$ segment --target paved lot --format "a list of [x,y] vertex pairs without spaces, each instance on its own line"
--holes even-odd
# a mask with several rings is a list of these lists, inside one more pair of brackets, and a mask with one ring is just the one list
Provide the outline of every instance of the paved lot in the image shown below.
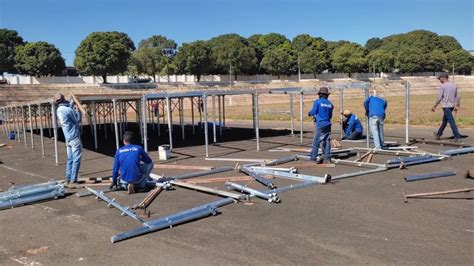
[[[255,198],[252,205],[240,203],[219,208],[221,214],[114,244],[110,243],[110,236],[141,226],[136,221],[120,215],[119,210],[106,208],[106,204],[92,197],[78,198],[74,194],[59,200],[0,211],[0,265],[26,264],[31,265],[67,265],[114,264],[118,265],[181,264],[351,264],[470,265],[474,263],[473,200],[453,199],[410,200],[408,204],[403,203],[402,191],[412,193],[472,187],[474,182],[463,177],[466,170],[473,167],[474,155],[470,154],[442,162],[410,167],[405,170],[394,170],[351,178],[332,184],[311,187],[281,194],[282,204],[271,204]],[[33,183],[62,178],[64,170],[65,148],[60,144],[60,166],[54,166],[52,140],[46,140],[46,157],[42,158],[39,149],[33,150],[15,142],[7,141],[2,134],[0,142],[14,146],[14,148],[0,148],[0,189],[7,190],[11,181],[20,184]],[[262,139],[260,152],[255,152],[255,140],[226,141],[210,148],[211,156],[220,156],[244,158],[277,158],[292,154],[284,152],[267,152],[271,148],[297,146],[299,138],[289,136],[274,136]],[[151,219],[218,199],[214,196],[179,188],[161,193],[151,207]],[[80,175],[84,177],[109,176],[113,157],[87,150],[84,154]],[[233,163],[203,161],[204,147],[197,146],[176,148],[172,161],[188,165],[233,165]],[[457,176],[407,183],[403,179],[405,175],[444,170],[457,170]],[[350,167],[339,166],[332,169],[305,169],[300,172],[314,175],[335,174],[358,170]],[[140,201],[146,194],[128,195],[122,191],[109,194],[125,205],[132,205]],[[388,139],[402,142],[402,129],[389,126],[387,130]],[[412,129],[413,137],[430,137],[433,129],[418,127]],[[417,145],[422,149],[435,152],[450,148],[428,145]],[[185,172],[155,169],[154,173],[172,175]],[[240,174],[229,172],[215,175],[216,177],[235,176]],[[474,137],[474,129],[464,129],[463,133]],[[312,141],[309,132],[304,139],[306,146]],[[391,157],[379,156],[374,161],[383,162]],[[261,185],[252,182],[250,186],[263,189]],[[287,181],[276,180],[277,185],[285,185]],[[469,197],[473,194],[461,194],[453,197]],[[224,188],[221,184],[209,184],[208,186]],[[308,162],[296,162],[285,166],[295,165]],[[473,138],[469,138],[465,141],[474,144]],[[266,124],[262,122],[262,127],[276,126]],[[355,146],[344,142],[344,147]],[[152,158],[157,158],[156,152],[152,152]]]

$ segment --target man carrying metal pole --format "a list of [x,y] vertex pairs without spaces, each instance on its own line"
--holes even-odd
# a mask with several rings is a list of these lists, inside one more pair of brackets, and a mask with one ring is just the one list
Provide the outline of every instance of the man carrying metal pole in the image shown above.
[[[315,135],[313,140],[313,144],[311,152],[311,160],[315,161],[319,164],[323,163],[325,159],[329,163],[331,163],[331,144],[330,140],[331,128],[332,123],[331,122],[334,106],[328,99],[330,94],[327,87],[321,87],[318,92],[319,98],[318,100],[314,101],[313,107],[307,115],[314,118],[316,130]],[[322,158],[318,156],[319,148],[322,142],[322,152],[323,156]]]
[[82,145],[80,127],[80,120],[81,116],[80,112],[74,111],[70,103],[66,101],[63,94],[57,94],[54,98],[55,103],[58,107],[55,111],[60,122],[64,135],[66,143],[67,149],[67,154],[66,173],[65,178],[67,182],[71,184],[71,188],[78,184],[77,178],[81,162],[82,154]]

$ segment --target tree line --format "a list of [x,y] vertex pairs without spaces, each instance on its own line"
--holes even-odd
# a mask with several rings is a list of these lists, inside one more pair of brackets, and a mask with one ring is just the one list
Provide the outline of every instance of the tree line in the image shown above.
[[[299,73],[315,75],[323,72],[344,73],[371,72],[402,73],[451,71],[454,66],[456,72],[469,75],[473,69],[474,58],[464,50],[456,39],[450,36],[441,36],[427,30],[416,30],[407,33],[391,35],[383,38],[370,38],[364,46],[348,41],[329,41],[306,34],[298,35],[291,40],[279,33],[256,34],[246,38],[236,34],[224,34],[208,40],[199,40],[182,44],[179,48],[175,41],[164,36],[154,35],[139,42],[137,48],[127,33],[117,32],[93,32],[82,40],[75,52],[74,65],[81,75],[102,76],[106,82],[106,76],[120,74],[153,76],[158,75],[187,74],[196,75],[198,80],[204,74],[228,74],[237,75],[242,74],[253,75],[257,74],[288,75]],[[45,42],[25,42],[15,30],[0,29],[0,73],[7,72],[37,76],[58,75],[66,66],[59,50],[52,44]]]

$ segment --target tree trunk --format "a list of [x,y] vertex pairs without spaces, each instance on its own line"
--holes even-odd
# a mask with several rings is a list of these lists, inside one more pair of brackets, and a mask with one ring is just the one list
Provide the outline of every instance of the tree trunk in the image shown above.
[[153,74],[153,80],[155,84],[156,82],[156,76],[157,75]]
[[197,82],[200,82],[201,74],[197,74],[196,77],[197,75]]
[[107,75],[102,75],[104,85],[105,84],[107,83]]

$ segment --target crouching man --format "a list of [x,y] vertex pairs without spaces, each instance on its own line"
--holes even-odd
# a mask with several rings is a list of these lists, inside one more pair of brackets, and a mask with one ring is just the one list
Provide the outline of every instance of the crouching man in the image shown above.
[[361,122],[359,118],[349,110],[345,110],[342,115],[346,118],[343,122],[344,135],[343,139],[350,140],[358,140],[362,138],[363,131],[363,127]]
[[[117,150],[115,156],[113,168],[111,189],[114,187],[125,189],[130,194],[137,192],[144,191],[154,187],[154,183],[150,178],[150,174],[153,168],[153,163],[151,159],[141,146],[137,145],[133,145],[133,132],[124,132],[123,139],[124,146]],[[119,172],[120,170],[120,178],[118,178]]]

